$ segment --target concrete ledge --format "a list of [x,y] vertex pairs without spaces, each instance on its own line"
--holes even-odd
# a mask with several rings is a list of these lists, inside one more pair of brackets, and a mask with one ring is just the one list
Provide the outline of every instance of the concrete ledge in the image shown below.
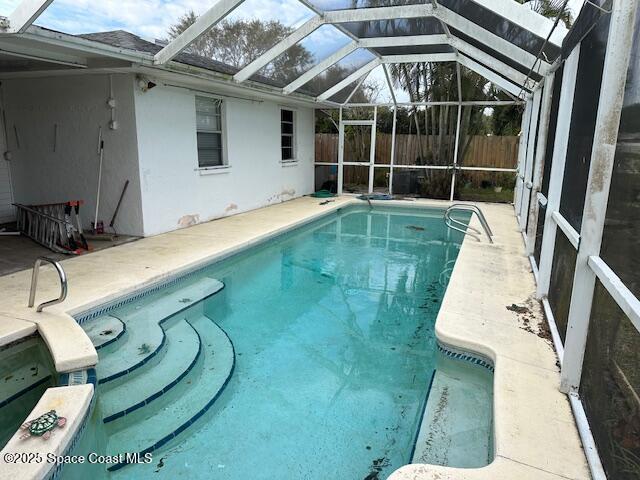
[[25,337],[31,335],[36,332],[37,326],[33,323],[6,316],[0,315],[0,347],[8,344]]
[[31,420],[51,410],[56,410],[59,416],[67,417],[67,424],[62,428],[53,429],[50,440],[45,440],[40,437],[32,437],[25,439],[18,438],[25,432],[20,430],[11,438],[0,454],[0,480],[32,479],[37,480],[43,479],[56,464],[48,461],[47,455],[62,455],[67,452],[83,424],[93,396],[94,389],[92,384],[85,385],[48,388],[36,406],[26,420]]
[[64,373],[87,368],[96,365],[98,361],[98,354],[91,341],[80,325],[70,316],[66,314],[49,314],[42,312],[40,317],[36,322],[38,331],[45,342],[51,354],[57,373]]
[[[493,245],[466,236],[459,255],[436,322],[436,337],[446,344],[489,357],[494,361],[494,436],[495,460],[487,467],[476,469],[460,469],[427,465],[406,465],[389,476],[391,480],[500,480],[527,479],[536,480],[589,479],[590,475],[567,397],[559,391],[560,378],[556,355],[546,329],[546,322],[539,303],[534,298],[535,286],[533,277],[511,205],[480,204],[495,235]],[[480,227],[474,216],[472,226]]]

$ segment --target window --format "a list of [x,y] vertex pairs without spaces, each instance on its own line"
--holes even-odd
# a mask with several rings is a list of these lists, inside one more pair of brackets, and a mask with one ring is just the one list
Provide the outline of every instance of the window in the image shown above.
[[296,153],[295,148],[295,112],[291,110],[281,109],[281,158],[282,162],[294,162]]
[[225,165],[223,148],[222,115],[222,100],[208,97],[196,96],[196,103],[197,148],[198,152],[198,163],[200,168],[220,167]]

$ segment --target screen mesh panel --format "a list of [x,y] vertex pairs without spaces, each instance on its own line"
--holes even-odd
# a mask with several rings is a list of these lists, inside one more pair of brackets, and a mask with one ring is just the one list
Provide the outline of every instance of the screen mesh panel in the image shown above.
[[[531,65],[523,65],[487,46],[483,43],[466,34],[459,30],[450,27],[451,34],[457,37],[484,52],[490,55],[499,61],[519,71],[524,74],[528,74],[531,67]],[[538,82],[541,78],[541,76],[532,71],[531,78]]]
[[562,83],[562,78],[564,70],[564,63],[556,72],[554,80],[553,92],[547,138],[545,150],[544,165],[544,169],[541,187],[541,191],[543,195],[548,196],[549,183],[555,142],[560,98]]
[[382,47],[372,48],[375,52],[383,56],[396,55],[424,54],[445,53],[453,53],[455,50],[448,45],[442,44],[436,44],[432,45],[418,45],[402,46]]
[[395,6],[407,5],[424,4],[424,0],[310,0],[309,3],[319,10],[326,11],[351,9],[370,8],[374,7]]
[[544,39],[517,25],[507,20],[489,9],[485,8],[479,3],[473,1],[461,0],[439,0],[439,4],[446,7],[485,29],[523,49],[532,54],[537,56],[542,48],[544,56],[550,64],[560,55],[560,49],[550,43],[544,44]]
[[589,420],[589,424],[608,478],[618,480],[637,480],[640,476],[640,368],[640,334],[600,283],[597,280],[591,315],[580,388],[580,396]]
[[424,35],[435,34],[445,34],[444,30],[440,21],[433,17],[422,17],[418,18],[381,20],[341,23],[340,25],[357,37],[363,38],[402,36]]
[[546,212],[546,207],[539,204],[539,209],[537,227],[535,239],[534,250],[534,258],[538,267],[540,266],[540,258],[541,252],[542,242],[544,231],[544,227]]
[[439,199],[449,199],[450,195],[451,181],[451,173],[443,170],[396,168],[393,174],[393,182],[392,186],[394,195],[404,195],[410,197],[419,197]]
[[577,252],[573,246],[565,236],[563,232],[558,227],[556,235],[555,245],[548,298],[559,333],[564,344],[566,333],[569,309],[574,276]]
[[591,157],[603,68],[609,25],[610,15],[604,15],[595,27],[582,41],[579,60],[567,152],[560,208],[562,214],[576,231],[580,232],[585,195]]
[[601,255],[606,262],[615,272],[636,297],[640,297],[640,257],[638,250],[640,234],[640,31],[637,19],[629,71],[627,75],[627,82],[616,149],[613,173],[607,210]]

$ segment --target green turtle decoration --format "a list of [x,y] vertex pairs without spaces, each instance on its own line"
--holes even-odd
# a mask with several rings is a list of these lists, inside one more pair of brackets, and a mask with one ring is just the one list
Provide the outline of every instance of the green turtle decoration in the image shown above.
[[52,430],[57,427],[63,427],[66,423],[66,418],[59,416],[55,410],[51,410],[35,419],[25,422],[20,428],[27,431],[19,438],[24,439],[34,436],[42,437],[44,440],[48,440],[51,436]]

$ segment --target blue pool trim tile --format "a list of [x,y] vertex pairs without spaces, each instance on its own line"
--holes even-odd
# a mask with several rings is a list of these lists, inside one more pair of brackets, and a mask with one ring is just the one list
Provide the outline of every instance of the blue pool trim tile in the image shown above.
[[[494,366],[491,360],[479,354],[472,354],[466,351],[444,344],[437,340],[437,348],[439,352],[450,358],[457,360],[462,361],[476,365],[486,369],[493,373],[494,371]],[[409,459],[410,464],[413,460],[414,455],[417,447],[417,443],[427,407],[430,394],[432,389],[433,383],[437,369],[434,369],[431,377],[424,404],[414,439],[413,445]]]
[[[91,368],[81,371],[62,374],[59,378],[59,386],[77,385],[81,383],[72,383],[81,379],[85,379],[84,384],[89,383],[93,384],[94,389],[91,401],[78,430],[61,455],[64,456],[68,455],[74,450],[83,434],[95,407],[97,397],[95,388],[97,383],[96,378],[96,373],[95,368]],[[55,465],[57,466],[47,473],[44,480],[56,480],[60,479],[65,463]],[[82,375],[75,375],[79,373]]]
[[167,279],[165,279],[154,284],[123,296],[117,299],[103,304],[73,316],[76,322],[81,325],[87,321],[106,314],[118,308],[133,302],[167,287],[180,283],[208,268],[211,265],[207,263],[192,270],[184,273],[176,274]]
[[494,365],[491,360],[479,354],[472,353],[438,342],[437,343],[438,351],[450,358],[470,363],[484,368],[493,373],[494,371]]
[[166,343],[166,335],[164,329],[161,328],[162,332],[162,339],[160,343],[156,349],[144,358],[127,369],[122,371],[117,372],[109,376],[100,379],[98,383],[103,384],[114,380],[132,372],[140,368],[146,364],[158,354],[163,348]]
[[[171,433],[162,438],[153,445],[139,452],[140,457],[148,453],[154,452],[172,440],[194,423],[207,412],[220,396],[228,384],[232,376],[235,369],[236,359],[235,348],[233,343],[224,329],[222,329],[216,322],[216,324],[227,338],[232,347],[233,361],[231,368],[225,381],[221,387],[214,396],[205,406],[188,420]],[[107,468],[108,471],[116,471],[128,465],[129,463],[125,461],[113,465]]]
[[117,412],[103,419],[103,423],[108,423],[133,412],[140,408],[149,404],[169,391],[179,383],[193,368],[196,364],[202,352],[202,340],[199,334],[188,321],[187,322],[195,332],[198,338],[198,351],[194,359],[184,372],[183,372],[175,379],[159,391],[156,392],[140,402],[122,411]]
[[109,315],[114,318],[115,318],[121,323],[123,328],[122,329],[120,333],[113,338],[95,347],[96,350],[99,350],[119,340],[126,332],[126,324],[119,318],[113,315]]
[[189,304],[169,316],[164,318],[158,322],[158,326],[162,329],[162,340],[158,347],[146,357],[126,370],[118,372],[107,377],[99,379],[99,383],[102,384],[114,380],[132,372],[146,364],[161,351],[166,343],[166,333],[162,325],[169,319],[181,314],[181,313],[195,305],[221,292],[225,287],[224,283],[220,282],[222,286],[220,289],[204,297],[200,300]]
[[38,381],[28,386],[16,393],[10,397],[0,402],[0,409],[32,390],[51,380],[53,376],[49,375],[44,377]]

